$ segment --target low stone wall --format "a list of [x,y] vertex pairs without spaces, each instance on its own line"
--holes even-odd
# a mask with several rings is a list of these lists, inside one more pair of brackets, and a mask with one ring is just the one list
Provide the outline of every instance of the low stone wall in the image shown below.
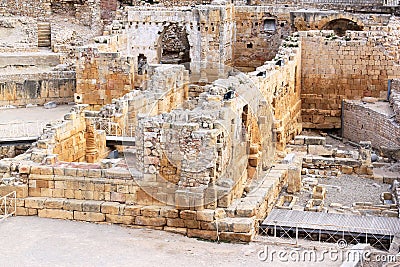
[[0,145],[0,160],[6,158],[13,158],[26,152],[30,147],[30,145],[22,144],[20,145]]
[[64,71],[62,72],[51,71],[47,72],[30,74],[23,73],[19,74],[0,74],[0,106],[9,105],[24,106],[28,104],[33,104],[42,105],[50,101],[53,101],[59,103],[66,103],[73,102],[73,98],[76,84],[75,76],[75,72]]
[[133,89],[133,66],[127,58],[120,57],[119,53],[101,53],[95,48],[87,48],[79,52],[79,59],[76,70],[77,83],[75,101],[79,103],[89,104],[93,109],[97,110],[104,105],[111,104],[113,98],[118,98],[124,95]]
[[[192,210],[171,206],[158,202],[152,202],[150,197],[144,198],[144,194],[131,178],[130,173],[126,170],[122,171],[120,168],[107,170],[93,167],[89,169],[83,165],[78,168],[60,166],[54,167],[19,165],[17,169],[21,178],[27,181],[26,185],[12,186],[0,185],[0,196],[13,191],[17,191],[17,216],[35,215],[46,218],[65,219],[93,222],[106,222],[110,223],[148,227],[183,234],[188,236],[213,240],[240,241],[249,242],[255,236],[258,222],[263,219],[272,208],[280,191],[287,181],[287,165],[277,165],[266,175],[260,184],[245,197],[233,203],[226,208]],[[0,171],[6,170],[8,165],[0,165]]]
[[398,76],[398,52],[395,46],[389,45],[399,38],[400,33],[397,29],[398,22],[394,19],[386,27],[371,27],[371,31],[367,32],[360,31],[347,33],[346,37],[338,37],[328,31],[316,31],[300,32],[302,40],[302,59],[301,63],[302,75],[301,79],[302,117],[304,128],[328,129],[341,128],[341,108],[342,100],[347,99],[356,100],[365,97],[386,98],[387,92],[387,80]]
[[[400,125],[394,121],[391,117],[393,113],[387,103],[379,102],[383,105],[381,109],[373,107],[379,104],[367,104],[360,101],[344,101],[343,128],[343,136],[353,141],[358,142],[365,140],[371,141],[373,147],[377,148],[384,147],[400,147]],[[387,112],[383,109],[386,105]]]
[[392,88],[390,96],[390,104],[393,109],[397,123],[400,123],[400,80],[398,79],[396,79],[392,81]]

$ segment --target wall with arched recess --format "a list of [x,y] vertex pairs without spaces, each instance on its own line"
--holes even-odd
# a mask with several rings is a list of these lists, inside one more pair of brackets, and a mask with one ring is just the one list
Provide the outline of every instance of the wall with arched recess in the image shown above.
[[156,64],[160,63],[160,45],[163,33],[168,25],[175,24],[185,28],[190,47],[190,69],[192,74],[199,77],[206,77],[210,69],[223,69],[224,65],[231,65],[233,49],[234,25],[233,17],[234,15],[234,7],[230,4],[225,6],[199,6],[194,9],[190,7],[165,8],[161,7],[128,7],[128,27],[127,31],[128,39],[128,54],[134,58],[138,58],[139,54],[146,56],[149,64]]
[[384,14],[373,14],[375,15],[358,13],[339,12],[331,10],[327,11],[319,10],[309,10],[301,9],[303,10],[291,11],[290,14],[292,27],[293,31],[319,30],[323,30],[327,25],[333,21],[340,20],[346,20],[351,21],[360,28],[364,30],[369,30],[373,26],[387,26],[390,20],[390,15]]

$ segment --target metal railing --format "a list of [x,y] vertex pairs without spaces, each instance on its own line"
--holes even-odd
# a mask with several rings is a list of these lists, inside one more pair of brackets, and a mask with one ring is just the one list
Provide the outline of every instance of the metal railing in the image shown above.
[[11,216],[15,215],[16,213],[16,191],[14,191],[2,197],[0,197],[0,221],[2,221]]
[[125,124],[121,125],[120,123],[115,122],[110,118],[91,118],[91,122],[96,130],[104,130],[107,136],[124,137],[134,137],[135,129],[135,128],[134,124]]
[[[394,236],[389,229],[366,228],[362,227],[346,227],[334,225],[328,225],[308,223],[306,227],[302,224],[296,224],[293,226],[286,226],[280,224],[287,224],[283,222],[278,222],[271,225],[259,225],[258,229],[259,229],[258,233],[262,236],[267,236],[267,238],[279,239],[279,242],[294,245],[298,245],[300,240],[304,240],[320,242],[338,243],[343,242],[347,245],[354,244],[369,244],[372,246],[380,249],[389,250],[391,242]],[[290,225],[294,223],[288,222],[288,225]]]

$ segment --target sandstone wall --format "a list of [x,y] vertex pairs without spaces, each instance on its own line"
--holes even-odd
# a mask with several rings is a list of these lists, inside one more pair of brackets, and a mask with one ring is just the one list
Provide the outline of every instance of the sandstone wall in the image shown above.
[[101,25],[101,11],[100,0],[68,1],[70,0],[38,0],[28,1],[10,0],[2,1],[1,7],[3,12],[15,15],[35,17],[43,21],[50,21],[52,13],[56,13],[64,15],[69,15],[75,18],[78,24],[89,26],[94,29],[98,29]]
[[[382,31],[362,32],[353,32],[346,37],[339,38],[328,32],[302,32],[302,61],[301,65],[302,71],[302,90],[301,94],[302,102],[302,116],[304,128],[322,128],[329,129],[341,127],[341,104],[343,99],[359,99],[366,96],[381,98],[386,97],[388,79],[398,76],[399,72],[396,63],[398,59],[398,53],[391,51],[395,48],[398,32],[397,27],[392,29],[383,27]],[[390,34],[383,34],[385,29]]]
[[133,7],[127,8],[129,25],[127,30],[128,40],[128,55],[133,56],[137,67],[137,60],[140,54],[146,56],[148,64],[156,64],[160,63],[162,52],[162,40],[165,29],[172,23],[176,23],[185,28],[190,48],[189,56],[191,60],[190,69],[193,75],[198,79],[203,78],[208,74],[219,77],[219,71],[223,72],[226,65],[232,65],[234,28],[234,8],[231,4],[226,6],[200,6],[195,9],[179,7],[173,9],[171,8],[152,7],[146,8]]
[[398,124],[399,122],[400,124],[400,80],[396,79],[394,80],[392,80],[392,84],[390,97],[389,101],[390,100],[391,107],[393,108],[395,114],[395,118]]
[[256,69],[256,71],[250,74],[255,83],[260,89],[266,100],[270,102],[273,109],[275,122],[274,126],[276,133],[276,147],[280,150],[284,149],[287,143],[302,131],[301,114],[301,101],[300,97],[301,87],[300,81],[301,73],[301,54],[300,43],[297,37],[291,37],[291,41],[285,42],[281,48],[275,59]]
[[149,194],[138,187],[128,171],[120,168],[103,169],[98,166],[85,164],[70,166],[65,165],[43,166],[31,165],[24,163],[15,165],[10,162],[0,161],[0,174],[6,173],[10,174],[12,170],[18,172],[19,176],[28,183],[22,185],[14,186],[0,185],[0,197],[12,191],[17,191],[17,216],[37,216],[47,218],[76,220],[90,222],[104,222],[142,227],[149,227],[182,234],[192,237],[197,237],[214,240],[239,241],[249,242],[255,236],[257,227],[256,222],[261,219],[272,209],[274,201],[287,179],[287,168],[280,166],[275,166],[268,174],[258,188],[249,196],[242,198],[240,203],[236,203],[225,209],[204,209],[196,211],[167,205],[153,199]]
[[120,57],[119,53],[104,53],[100,52],[95,48],[89,48],[80,52],[79,60],[76,67],[77,82],[75,100],[78,103],[83,103],[88,104],[94,109],[100,109],[103,105],[111,103],[113,98],[118,98],[129,92],[132,88],[133,80],[133,74],[132,65],[129,58]]
[[24,153],[29,149],[30,145],[20,144],[22,145],[0,145],[0,160],[6,158],[13,158]]
[[75,72],[52,72],[48,72],[33,74],[4,74],[0,75],[0,106],[5,105],[11,105],[24,106],[28,104],[35,104],[42,105],[50,101],[54,101],[58,103],[66,103],[73,102],[73,98],[76,84],[75,76]]
[[72,108],[70,113],[65,114],[63,121],[47,126],[38,140],[26,156],[33,162],[39,163],[54,164],[57,162],[87,162],[91,163],[96,162],[104,158],[108,151],[106,148],[106,135],[104,131],[97,131],[90,122],[85,119],[85,109],[88,105],[77,105]]
[[379,148],[383,146],[391,148],[400,146],[400,125],[391,118],[393,114],[393,110],[389,107],[388,103],[380,102],[382,103],[370,104],[359,101],[344,101],[343,128],[343,136],[353,141],[358,142],[367,140],[370,141],[375,148]]
[[263,65],[265,61],[273,59],[278,50],[282,40],[287,37],[290,31],[290,17],[281,13],[275,14],[273,7],[249,7],[239,6],[235,7],[236,39],[234,45],[233,65],[241,70],[253,70],[257,67]]
[[34,19],[26,17],[0,17],[0,52],[29,52],[37,50],[38,42],[38,36],[37,21]]

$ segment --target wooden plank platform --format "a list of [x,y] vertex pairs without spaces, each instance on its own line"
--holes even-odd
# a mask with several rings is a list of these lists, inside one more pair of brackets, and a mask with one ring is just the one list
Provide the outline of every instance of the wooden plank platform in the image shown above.
[[392,236],[400,232],[400,218],[369,216],[351,215],[328,213],[301,211],[277,209],[273,209],[271,212],[261,225],[262,228],[267,228],[276,225],[282,227],[294,228],[296,227],[306,229],[316,229],[326,231],[340,231],[378,235],[390,235]]

